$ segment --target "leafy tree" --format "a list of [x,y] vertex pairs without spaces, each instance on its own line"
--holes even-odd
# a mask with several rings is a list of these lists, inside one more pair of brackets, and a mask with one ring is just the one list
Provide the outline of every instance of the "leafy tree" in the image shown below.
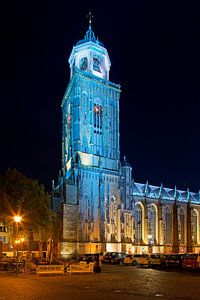
[[32,179],[28,178],[24,175],[15,169],[9,169],[5,174],[0,176],[0,218],[12,221],[14,214],[20,214],[23,218],[23,222],[21,223],[22,229],[28,232],[30,228],[39,239],[45,239],[51,234],[52,226],[52,213],[50,209],[50,196],[45,190],[43,186],[39,184],[37,180]]

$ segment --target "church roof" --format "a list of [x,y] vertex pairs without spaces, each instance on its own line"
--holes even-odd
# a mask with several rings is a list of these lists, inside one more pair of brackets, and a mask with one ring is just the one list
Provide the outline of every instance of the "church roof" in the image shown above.
[[190,192],[188,188],[187,191],[184,191],[176,189],[176,187],[172,189],[170,188],[165,188],[161,183],[161,187],[150,185],[149,186],[148,180],[146,184],[138,183],[133,182],[132,191],[132,195],[135,196],[151,198],[155,199],[172,200],[176,200],[180,202],[188,202],[200,204],[200,193],[198,193]]

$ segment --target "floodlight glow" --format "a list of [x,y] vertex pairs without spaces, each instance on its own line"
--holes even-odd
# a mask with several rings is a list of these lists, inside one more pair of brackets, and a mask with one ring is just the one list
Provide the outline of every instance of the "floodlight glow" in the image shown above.
[[15,217],[14,215],[14,220],[16,223],[20,223],[22,218],[21,216],[17,215]]

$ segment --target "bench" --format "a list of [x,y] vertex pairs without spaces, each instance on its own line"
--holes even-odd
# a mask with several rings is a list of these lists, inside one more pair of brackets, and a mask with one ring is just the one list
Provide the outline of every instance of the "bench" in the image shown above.
[[64,265],[38,265],[36,269],[36,272],[38,276],[43,275],[55,274],[58,275],[64,275]]
[[67,274],[68,272],[70,276],[73,273],[83,273],[94,274],[94,262],[90,262],[88,265],[86,262],[82,261],[78,263],[74,263],[67,268]]

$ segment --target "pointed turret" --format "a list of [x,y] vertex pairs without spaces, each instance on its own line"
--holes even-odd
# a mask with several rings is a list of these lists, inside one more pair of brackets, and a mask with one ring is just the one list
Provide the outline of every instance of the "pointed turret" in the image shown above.
[[188,187],[187,190],[187,200],[190,201],[190,192]]
[[158,196],[159,198],[160,199],[162,195],[163,187],[163,183],[161,183]]
[[122,167],[127,166],[125,167],[130,167],[130,164],[127,162],[126,157],[124,154],[124,159],[122,163]]
[[177,198],[177,189],[175,184],[174,192],[174,196],[173,196],[176,201]]
[[144,192],[144,196],[146,197],[148,193],[149,187],[148,179],[145,185]]

